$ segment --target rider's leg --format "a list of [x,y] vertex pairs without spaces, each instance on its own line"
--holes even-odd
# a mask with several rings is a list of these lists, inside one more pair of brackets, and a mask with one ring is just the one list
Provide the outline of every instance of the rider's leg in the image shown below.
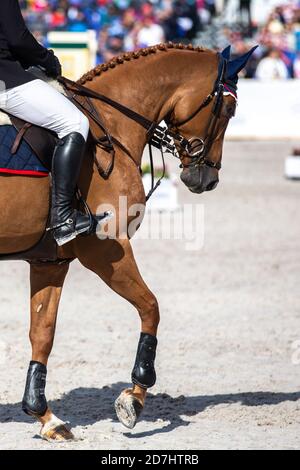
[[56,132],[60,140],[55,150],[53,161],[53,169],[52,173],[53,181],[52,213],[51,220],[54,231],[54,236],[58,244],[61,245],[76,237],[80,233],[88,233],[94,228],[89,216],[73,210],[72,203],[76,188],[89,129],[89,122],[86,116],[62,94],[48,84],[38,79],[6,91],[2,109],[19,118]]
[[8,90],[1,92],[1,108],[11,114],[26,121],[53,131],[62,139],[72,132],[77,132],[81,134],[86,141],[89,130],[89,123],[87,117],[70,101],[56,89],[40,79],[37,79],[30,82]]
[[54,153],[52,169],[52,201],[51,224],[54,236],[59,246],[73,239],[78,235],[82,233],[90,233],[93,229],[93,224],[89,216],[74,209],[72,204],[80,171],[85,145],[85,141],[82,135],[78,132],[72,132],[59,141]]

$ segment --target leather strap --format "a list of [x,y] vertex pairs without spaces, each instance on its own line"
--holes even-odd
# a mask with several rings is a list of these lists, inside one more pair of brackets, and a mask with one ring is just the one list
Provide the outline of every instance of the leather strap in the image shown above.
[[16,154],[18,150],[25,133],[32,125],[31,123],[25,123],[24,125],[19,131],[16,137],[12,147],[11,149],[11,153],[12,155]]
[[[96,107],[93,103],[90,97],[86,96],[80,95],[69,87],[69,82],[77,86],[76,83],[69,80],[64,77],[60,77],[60,81],[65,87],[67,93],[71,101],[73,101],[75,105],[79,106],[82,110],[96,125],[96,130],[100,129],[104,135],[100,136],[92,126],[91,133],[96,145],[103,149],[105,151],[111,154],[111,161],[108,167],[105,170],[96,157],[95,162],[100,175],[106,178],[110,175],[114,165],[115,152],[113,144],[115,144],[136,163],[130,152],[128,150],[116,137],[112,136],[104,124]],[[82,87],[84,90],[88,90],[86,88]],[[66,80],[67,86],[65,83]]]
[[75,93],[80,93],[80,95],[92,98],[97,99],[111,106],[119,111],[131,119],[138,123],[148,131],[148,130],[152,129],[153,125],[157,126],[157,124],[132,110],[124,105],[117,102],[106,96],[96,92],[90,89],[70,80],[65,77],[60,76],[62,77],[58,77],[58,81],[64,85],[68,89]]

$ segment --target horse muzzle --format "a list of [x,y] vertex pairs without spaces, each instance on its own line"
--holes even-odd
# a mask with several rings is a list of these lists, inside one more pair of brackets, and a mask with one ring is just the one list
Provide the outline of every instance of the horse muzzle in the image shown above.
[[200,166],[198,167],[193,167],[185,168],[182,172],[180,176],[182,181],[188,188],[191,192],[195,193],[200,194],[206,191],[211,191],[216,188],[219,182],[218,169],[206,166]]

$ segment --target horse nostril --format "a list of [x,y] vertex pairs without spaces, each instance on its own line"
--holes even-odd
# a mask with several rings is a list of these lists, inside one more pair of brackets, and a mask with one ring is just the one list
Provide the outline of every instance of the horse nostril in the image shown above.
[[210,191],[214,189],[215,189],[218,184],[218,180],[214,180],[216,181],[213,181],[207,185],[206,190],[206,191]]

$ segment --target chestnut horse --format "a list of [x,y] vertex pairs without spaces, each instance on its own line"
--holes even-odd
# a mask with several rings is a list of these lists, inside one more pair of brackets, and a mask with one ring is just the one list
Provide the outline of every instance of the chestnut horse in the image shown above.
[[[229,119],[235,114],[237,74],[245,65],[252,51],[240,58],[229,61],[229,47],[222,54],[198,47],[164,44],[119,56],[108,63],[97,67],[82,77],[78,82],[93,91],[106,95],[152,121],[158,123],[164,119],[171,130],[202,149],[194,151],[182,147],[179,139],[175,142],[180,156],[182,167],[181,179],[190,190],[196,193],[214,189],[218,182],[224,135]],[[148,386],[152,386],[155,381],[154,364],[157,332],[159,321],[159,308],[156,298],[144,282],[136,264],[128,236],[120,236],[118,231],[119,215],[119,195],[127,196],[128,208],[136,203],[145,204],[145,195],[141,178],[140,167],[143,151],[148,139],[146,131],[141,125],[108,104],[94,99],[94,103],[111,135],[122,143],[122,147],[117,146],[113,171],[108,178],[101,177],[94,159],[94,148],[92,144],[88,144],[79,182],[79,186],[92,211],[96,212],[100,204],[108,204],[114,208],[118,236],[114,239],[101,239],[97,236],[81,237],[58,249],[60,258],[71,260],[77,258],[83,266],[97,274],[108,286],[136,307],[141,321],[141,331],[145,338],[152,338],[152,342],[139,345],[135,368],[147,368],[151,377],[144,383],[135,380],[131,389],[124,390],[116,402],[117,414],[122,423],[129,427],[133,427],[144,405]],[[4,254],[28,249],[38,241],[45,229],[49,206],[49,177],[40,178],[0,175],[0,253]],[[36,263],[30,265],[31,305],[30,339],[32,348],[32,361],[46,365],[52,348],[59,302],[69,263],[59,264]],[[32,411],[32,415],[42,423],[42,436],[49,440],[65,440],[74,438],[71,432],[47,407],[43,414]],[[39,397],[40,389],[32,387],[33,402],[42,399],[47,403],[45,397]],[[98,157],[105,162],[106,154],[100,149]],[[39,378],[45,384],[46,367],[45,374]],[[153,347],[145,348],[150,343]]]

